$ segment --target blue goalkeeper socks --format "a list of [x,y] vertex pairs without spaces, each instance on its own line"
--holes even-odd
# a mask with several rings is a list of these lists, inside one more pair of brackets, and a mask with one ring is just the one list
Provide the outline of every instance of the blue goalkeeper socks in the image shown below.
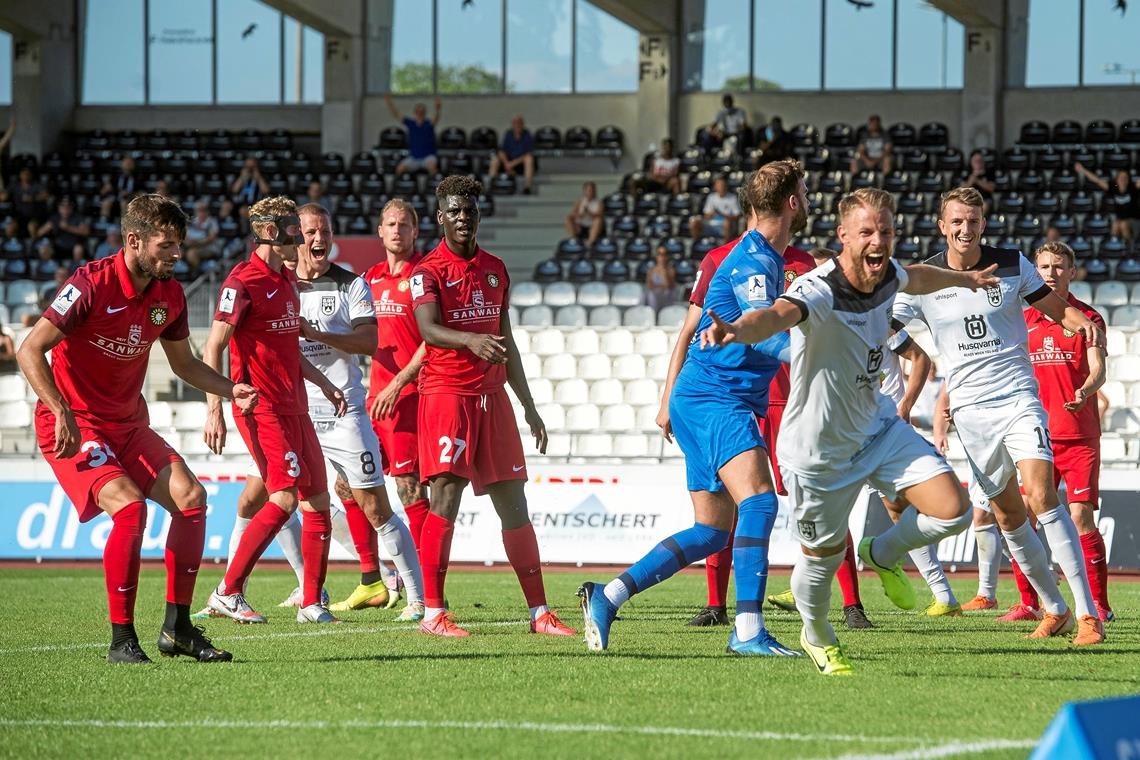
[[768,557],[769,541],[779,506],[774,492],[749,496],[738,505],[738,521],[733,544],[733,560],[736,579],[736,626],[738,636],[743,642],[754,638],[763,626],[761,605],[765,592],[769,566]]
[[631,596],[647,589],[669,578],[679,570],[723,548],[727,544],[729,532],[695,522],[692,527],[683,530],[663,540],[627,570],[605,587],[605,595],[614,607],[619,607]]

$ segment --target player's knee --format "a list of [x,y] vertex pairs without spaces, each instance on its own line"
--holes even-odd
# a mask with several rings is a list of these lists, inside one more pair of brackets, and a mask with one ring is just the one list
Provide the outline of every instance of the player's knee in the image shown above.
[[1074,502],[1069,505],[1070,514],[1079,534],[1085,534],[1097,530],[1095,519],[1095,512],[1091,503]]
[[1030,483],[1023,484],[1024,498],[1027,507],[1036,514],[1051,510],[1058,505],[1059,499],[1051,483]]
[[184,512],[205,507],[207,496],[205,488],[196,479],[172,495],[175,505],[180,512]]

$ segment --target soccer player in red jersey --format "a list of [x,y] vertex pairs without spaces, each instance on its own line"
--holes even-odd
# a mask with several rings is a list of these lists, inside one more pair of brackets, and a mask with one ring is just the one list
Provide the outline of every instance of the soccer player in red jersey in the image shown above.
[[381,444],[387,474],[395,480],[398,495],[405,510],[412,536],[419,551],[421,531],[430,508],[419,474],[417,429],[419,397],[416,384],[426,349],[413,313],[409,277],[422,258],[415,253],[414,245],[418,229],[418,215],[409,203],[401,199],[392,199],[383,207],[378,232],[386,257],[368,269],[363,276],[371,288],[379,331],[379,343],[371,364],[369,391],[367,406]]
[[[205,362],[218,369],[228,343],[232,378],[251,378],[262,394],[253,415],[235,415],[235,422],[269,492],[268,501],[248,524],[222,581],[209,597],[209,608],[242,623],[263,623],[266,619],[251,608],[244,596],[245,583],[259,558],[300,503],[303,514],[302,551],[304,559],[304,580],[297,622],[329,623],[338,622],[322,603],[321,596],[327,566],[331,529],[325,462],[308,410],[305,378],[318,387],[335,409],[336,416],[343,416],[348,408],[343,393],[300,354],[301,310],[295,275],[282,265],[285,260],[295,261],[304,238],[293,200],[281,196],[262,199],[250,208],[249,217],[257,246],[249,260],[238,264],[224,281],[212,327],[204,351]],[[212,451],[222,453],[227,433],[218,395],[208,395],[208,417],[203,437]]]
[[483,185],[470,176],[452,175],[437,186],[437,222],[443,226],[444,240],[413,269],[410,284],[416,321],[427,347],[419,382],[419,475],[430,487],[430,509],[420,532],[420,551],[425,587],[425,617],[419,629],[438,636],[468,636],[445,610],[444,584],[454,526],[464,488],[470,481],[476,495],[488,494],[501,520],[504,548],[530,608],[531,632],[567,636],[576,634],[548,609],[536,536],[528,515],[524,487],[527,476],[521,440],[504,384],[509,384],[525,409],[525,419],[541,453],[546,451],[547,434],[530,392],[508,316],[509,280],[503,262],[480,247],[476,238],[480,217],[477,201]]
[[38,398],[35,425],[38,445],[84,523],[104,511],[112,521],[103,556],[112,638],[107,658],[110,663],[150,663],[139,645],[133,622],[148,497],[163,506],[171,516],[164,555],[167,574],[166,615],[157,646],[164,656],[186,655],[203,662],[232,660],[230,653],[215,648],[191,622],[189,611],[205,538],[206,492],[179,454],[149,427],[148,409],[141,393],[151,347],[159,340],[174,372],[189,384],[213,394],[233,398],[241,413],[254,407],[258,394],[250,384],[228,380],[192,355],[184,296],[181,286],[170,278],[180,257],[188,220],[178,205],[157,195],[142,195],[131,201],[121,219],[125,246],[113,256],[80,267],[67,282],[24,341],[16,358]]
[[[1099,506],[1100,426],[1095,397],[1106,376],[1105,349],[1089,343],[1081,333],[1073,333],[1031,306],[1024,312],[1028,330],[1028,352],[1039,387],[1040,398],[1047,412],[1054,454],[1054,484],[1066,483],[1069,510],[1078,532],[1097,614],[1101,621],[1110,622],[1115,618],[1108,599],[1108,578],[1105,543],[1093,516]],[[1069,292],[1069,284],[1076,273],[1074,252],[1062,242],[1048,242],[1036,251],[1034,258],[1039,273],[1050,288],[1104,330],[1104,319],[1093,307],[1079,300]],[[1032,608],[1040,607],[1034,594]],[[1014,573],[1021,573],[1015,562]]]

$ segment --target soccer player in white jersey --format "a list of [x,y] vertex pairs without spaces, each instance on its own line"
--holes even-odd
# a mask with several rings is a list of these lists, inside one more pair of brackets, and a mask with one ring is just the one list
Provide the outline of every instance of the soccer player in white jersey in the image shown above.
[[[1074,645],[1098,644],[1104,640],[1104,627],[1097,614],[1085,569],[1078,533],[1068,511],[1061,507],[1053,480],[1053,459],[1048,420],[1039,398],[1027,347],[1028,334],[1021,304],[1023,300],[1070,331],[1083,334],[1090,345],[1105,346],[1104,332],[1079,309],[1068,304],[1047,286],[1033,264],[1016,251],[983,246],[980,242],[985,226],[982,197],[976,189],[963,187],[942,195],[938,224],[949,248],[926,262],[945,271],[975,271],[982,267],[995,268],[999,284],[976,293],[957,288],[931,295],[898,298],[894,316],[904,324],[915,318],[925,321],[949,368],[947,384],[951,413],[976,481],[991,503],[1010,552],[1042,599],[1044,616],[1030,638],[1065,635],[1077,628]],[[1065,574],[1073,594],[1076,616],[1062,597],[1041,542],[1027,519],[1027,504],[1043,526],[1053,556]],[[1026,497],[1020,494],[1017,473]]]
[[849,515],[866,482],[908,506],[897,523],[881,535],[861,540],[859,557],[879,575],[889,600],[902,609],[913,609],[916,595],[899,562],[906,552],[962,531],[969,525],[968,499],[951,467],[931,445],[898,415],[897,405],[880,392],[879,374],[891,329],[890,314],[896,294],[901,291],[925,293],[953,286],[979,288],[997,284],[991,270],[957,272],[919,265],[901,266],[891,259],[895,234],[893,197],[882,190],[862,188],[840,200],[838,236],[844,248],[838,258],[795,280],[770,308],[749,312],[730,325],[714,315],[713,324],[701,334],[702,345],[715,346],[731,342],[754,343],[791,328],[791,391],[784,420],[790,433],[777,442],[779,463],[792,501],[801,551],[790,582],[803,623],[800,643],[823,675],[851,675],[854,671],[827,619],[833,577],[843,557]]

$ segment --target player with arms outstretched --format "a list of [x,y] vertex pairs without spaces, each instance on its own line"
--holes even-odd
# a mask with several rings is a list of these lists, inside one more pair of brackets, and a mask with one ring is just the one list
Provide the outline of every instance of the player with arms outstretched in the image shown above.
[[509,282],[503,262],[480,247],[476,238],[480,217],[478,201],[483,185],[469,176],[452,175],[437,186],[437,222],[443,226],[444,240],[413,269],[410,284],[416,321],[427,348],[419,380],[419,474],[430,490],[430,510],[421,529],[420,548],[425,587],[425,616],[419,629],[436,636],[462,637],[470,634],[458,626],[445,608],[444,585],[452,537],[463,491],[470,482],[476,495],[488,494],[502,523],[504,549],[526,597],[533,633],[568,636],[575,634],[547,606],[537,539],[528,515],[524,487],[527,477],[524,454],[513,410],[503,385],[509,384],[523,406],[527,422],[541,452],[546,452],[547,434],[530,392],[508,316]]
[[151,347],[159,340],[174,372],[188,384],[215,395],[233,398],[240,414],[251,410],[258,396],[251,384],[232,382],[194,357],[190,344],[184,292],[172,278],[188,222],[178,205],[157,195],[142,195],[131,201],[121,219],[125,245],[117,254],[79,268],[65,284],[28,335],[16,357],[38,399],[34,423],[38,445],[84,523],[105,512],[113,522],[102,554],[113,639],[106,659],[112,663],[150,663],[140,646],[133,623],[148,498],[162,505],[170,515],[165,554],[167,577],[166,614],[157,649],[165,656],[186,655],[203,662],[232,660],[230,653],[214,647],[191,622],[189,610],[205,541],[206,492],[179,454],[149,427],[148,409],[141,393]]

